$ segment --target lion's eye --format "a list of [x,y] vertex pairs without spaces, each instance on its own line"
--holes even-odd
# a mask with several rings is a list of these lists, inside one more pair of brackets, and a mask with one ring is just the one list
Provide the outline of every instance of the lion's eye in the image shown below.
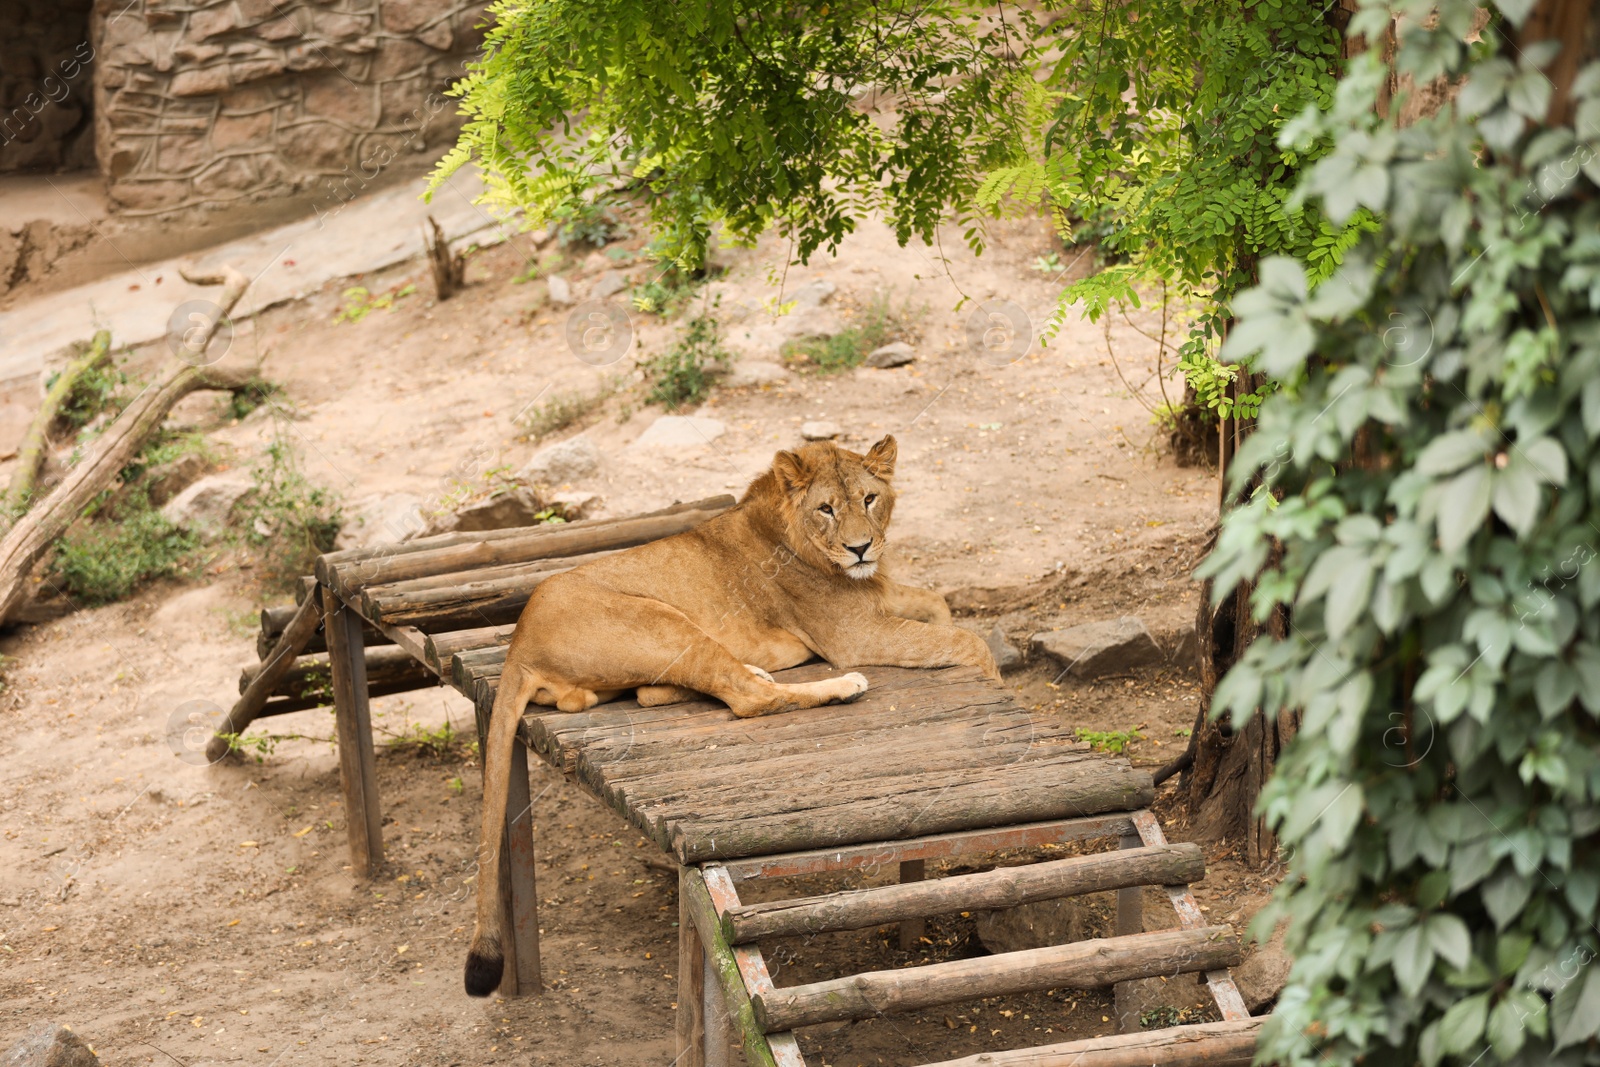
[[877,498],[877,494],[869,494],[864,497],[864,505],[869,507],[874,503]]
[[818,511],[826,515],[830,516],[834,515],[834,509],[829,504],[823,504],[818,507]]

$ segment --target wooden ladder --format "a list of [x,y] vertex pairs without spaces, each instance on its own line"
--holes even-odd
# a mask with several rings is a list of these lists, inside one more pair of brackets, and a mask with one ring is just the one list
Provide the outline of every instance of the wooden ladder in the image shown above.
[[[1240,962],[1239,941],[1230,926],[1208,924],[1187,884],[1204,876],[1204,858],[1195,844],[1169,844],[1154,814],[1141,810],[1113,816],[1067,820],[1026,828],[1030,844],[1059,843],[1117,834],[1121,850],[920,881],[925,860],[994,849],[1025,828],[962,833],[689,866],[680,869],[680,939],[677,1067],[724,1067],[740,1047],[749,1066],[805,1067],[795,1028],[995,996],[1064,988],[1101,988],[1132,979],[1201,972],[1223,1021],[977,1055],[928,1067],[1134,1067],[1138,1065],[1249,1065],[1262,1019],[1252,1019],[1227,968]],[[873,928],[886,923],[920,923],[926,916],[1017,905],[1110,890],[1118,891],[1116,936],[889,971],[871,972],[790,987],[775,987],[758,943],[764,938]],[[877,866],[899,862],[900,884],[755,904],[741,903],[736,886],[743,881]],[[1178,929],[1143,932],[1141,888],[1162,886],[1178,915]]]

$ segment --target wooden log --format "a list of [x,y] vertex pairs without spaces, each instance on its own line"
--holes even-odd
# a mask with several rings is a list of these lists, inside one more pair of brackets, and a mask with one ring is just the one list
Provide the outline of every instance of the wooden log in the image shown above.
[[[370,695],[388,694],[435,686],[440,682],[433,672],[398,646],[390,645],[364,649]],[[299,656],[275,688],[271,696],[304,702],[304,708],[332,706],[331,669],[326,653]],[[239,682],[240,693],[260,674],[263,664],[253,664],[242,669]]]
[[728,509],[734,498],[724,495],[643,516],[605,520],[594,520],[474,534],[471,539],[436,548],[377,555],[344,563],[327,556],[320,557],[315,568],[319,581],[352,599],[367,586],[489,566],[571,556],[635,546],[688,530]]
[[358,876],[373,877],[383,862],[381,819],[360,618],[329,589],[321,589],[336,711],[335,727],[352,865]]
[[678,997],[675,1030],[677,1055],[674,1061],[675,1067],[705,1067],[705,981],[707,975],[704,946],[698,934],[689,910],[689,894],[684,888],[690,869],[676,866],[679,878],[679,950],[677,964]]
[[579,555],[481,567],[465,571],[437,574],[400,581],[380,583],[365,586],[362,591],[366,597],[390,597],[400,594],[455,588],[464,582],[490,581],[567,568],[616,554],[616,550]]
[[442,303],[464,287],[465,266],[466,262],[464,253],[452,252],[448,241],[439,225],[430,214],[426,219],[427,224],[423,236],[436,292],[436,300]]
[[867,1018],[974,999],[1057,988],[1098,989],[1127,979],[1179,974],[1238,964],[1242,954],[1231,926],[1215,926],[1196,930],[1172,930],[1080,942],[896,970],[871,972],[794,987],[779,988],[756,997],[752,1007],[763,1031],[776,1032],[819,1023]]
[[[297,604],[262,608],[260,615],[260,631],[257,638],[258,658],[265,659],[275,645],[298,608]],[[392,639],[364,620],[364,645],[368,647],[392,644]],[[302,654],[326,653],[327,649],[325,635],[319,626],[302,650]],[[308,582],[315,588],[315,580],[308,578]]]
[[295,617],[288,625],[273,651],[257,668],[255,675],[243,689],[240,697],[207,744],[207,759],[214,764],[228,753],[229,743],[225,735],[239,735],[261,714],[268,700],[291,670],[297,657],[321,623],[322,609],[319,601],[311,597],[297,608]]
[[448,677],[450,660],[456,653],[491,647],[499,647],[508,645],[515,628],[514,624],[498,626],[481,627],[427,635],[424,645],[424,657],[428,666],[441,677]]
[[25,511],[44,463],[50,428],[80,378],[110,357],[111,333],[100,329],[93,336],[85,353],[62,370],[47,392],[18,448],[18,462],[12,474],[4,501],[3,515],[16,516]]
[[515,623],[535,589],[547,579],[573,568],[563,566],[536,570],[516,577],[482,581],[467,580],[473,572],[465,572],[451,587],[379,596],[362,595],[359,601],[364,615],[386,626],[412,626],[431,631],[502,626]]
[[[194,391],[205,389],[235,391],[255,382],[257,367],[190,366],[180,361],[143,391],[112,421],[63,480],[15,523],[0,542],[0,624],[5,622],[22,601],[28,588],[27,576],[47,551],[102,491],[108,488],[157,431],[173,405]],[[225,280],[227,290],[218,298],[223,317],[227,316],[251,280],[228,267]],[[196,342],[196,350],[202,354],[220,317]]]
[[739,1036],[748,1067],[777,1067],[773,1055],[764,1035],[765,1028],[760,1026],[733,951],[722,936],[718,916],[701,872],[694,868],[685,868],[680,878],[680,899],[694,926],[703,953],[715,974],[723,996],[723,1006],[730,1022]]
[[1029,903],[1134,886],[1180,884],[1199,880],[1204,875],[1205,861],[1199,845],[1186,843],[1078,856],[926,881],[904,879],[901,884],[739,906],[724,911],[721,929],[731,944],[743,944],[763,938],[870,928],[887,923],[969,910],[1011,908]]
[[673,851],[685,863],[894,839],[906,836],[1040,821],[1143,808],[1151,802],[1154,792],[1148,773],[1118,761],[1108,760],[1082,765],[1080,772],[1053,780],[1048,762],[1026,766],[989,784],[959,789],[942,789],[863,801],[847,796],[801,810],[751,817],[731,815],[682,821],[670,828]]
[[929,1065],[924,1067],[1152,1067],[1248,1067],[1253,1062],[1257,1041],[1265,1019],[1244,1020],[1172,1027],[1119,1036],[1084,1039],[1045,1046],[983,1053]]

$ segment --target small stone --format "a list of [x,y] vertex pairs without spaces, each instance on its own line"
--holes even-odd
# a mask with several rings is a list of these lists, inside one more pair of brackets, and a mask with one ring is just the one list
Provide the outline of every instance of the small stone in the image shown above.
[[886,369],[902,366],[912,362],[916,359],[914,349],[906,342],[894,342],[872,350],[865,359],[865,366],[880,369]]
[[1251,1013],[1258,1014],[1276,1001],[1286,984],[1293,961],[1284,948],[1282,932],[1280,931],[1259,947],[1237,967],[1231,969],[1235,981]]
[[563,307],[571,305],[573,301],[570,283],[559,275],[552,275],[547,278],[547,285],[550,303],[557,307]]
[[0,1067],[96,1067],[100,1062],[95,1054],[81,1038],[65,1027],[55,1023],[41,1022],[35,1024],[18,1043],[12,1046],[0,1059]]
[[603,506],[603,498],[599,493],[574,490],[554,493],[548,499],[548,505],[559,509],[561,516],[570,522],[593,517]]
[[532,490],[524,487],[516,487],[484,501],[461,508],[450,518],[439,524],[441,531],[477,532],[537,525],[537,515],[547,506]]
[[336,538],[335,548],[342,550],[402,542],[423,534],[430,524],[423,513],[424,499],[408,493],[373,494],[355,503]]
[[1000,670],[1004,671],[1020,664],[1023,658],[1019,650],[1009,642],[1000,626],[996,624],[987,636],[985,640]]
[[172,460],[150,469],[143,478],[151,505],[159,507],[170,501],[186,488],[196,482],[205,472],[208,465],[206,457],[197,452],[187,452]]
[[784,384],[793,379],[793,374],[780,364],[765,360],[744,360],[734,364],[721,383],[725,387],[733,388]]
[[801,434],[804,439],[810,441],[832,440],[840,435],[841,430],[838,425],[830,421],[810,421],[802,423]]
[[533,456],[517,475],[518,480],[550,486],[558,486],[574,482],[594,472],[599,466],[601,457],[598,449],[588,437],[580,435],[542,449]]
[[793,302],[797,305],[796,310],[818,307],[832,296],[836,290],[836,286],[825,280],[817,280],[800,287],[787,297],[783,303]]
[[1133,669],[1162,663],[1166,658],[1143,622],[1133,615],[1115,619],[1084,624],[1061,630],[1034,634],[1031,642],[1033,649],[1051,657],[1076,678],[1085,679],[1129,672]]
[[812,306],[797,308],[776,320],[775,329],[780,339],[787,340],[821,337],[831,337],[843,332],[845,325],[840,316],[830,309]]
[[628,277],[623,271],[609,270],[601,274],[595,284],[591,293],[591,298],[597,300],[603,300],[627,288],[628,284]]
[[656,448],[682,448],[705,446],[727,431],[723,421],[714,418],[698,416],[661,416],[627,448],[628,452],[638,452]]
[[179,493],[161,508],[161,513],[172,525],[208,536],[218,535],[227,524],[235,509],[257,490],[251,479],[235,474],[219,474],[200,479]]

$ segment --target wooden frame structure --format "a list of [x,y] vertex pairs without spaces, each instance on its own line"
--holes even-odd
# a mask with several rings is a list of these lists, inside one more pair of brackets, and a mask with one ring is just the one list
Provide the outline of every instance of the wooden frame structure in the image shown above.
[[[633,823],[680,863],[679,1067],[715,1067],[735,1061],[801,1067],[797,1027],[1014,992],[1109,985],[1136,977],[1201,972],[1224,1021],[954,1061],[998,1065],[1121,1067],[1147,1063],[1248,1064],[1257,1030],[1227,969],[1240,958],[1233,930],[1207,923],[1187,886],[1205,871],[1197,846],[1168,844],[1147,805],[1153,794],[1148,775],[1120,759],[1090,754],[1061,727],[1016,708],[1003,690],[960,668],[934,672],[879,668],[863,703],[738,722],[714,702],[645,709],[626,701],[571,715],[536,709],[523,720],[514,754],[500,893],[510,933],[502,995],[540,991],[538,922],[527,754],[531,749]],[[296,607],[263,611],[260,664],[243,671],[240,698],[218,733],[239,733],[260,716],[334,703],[353,870],[372,876],[384,861],[368,697],[445,683],[472,699],[482,739],[515,619],[538,583],[591,557],[689,529],[733,504],[723,496],[633,518],[429,538],[377,550],[328,554],[303,583]],[[903,948],[916,944],[928,916],[1106,891],[1118,892],[1115,937],[778,989],[764,963],[760,939],[898,924]],[[737,886],[755,880],[887,866],[899,875],[896,884],[751,905],[741,902]],[[1119,850],[928,880],[928,861],[1093,839],[1116,838]],[[1143,932],[1143,886],[1163,886],[1180,920],[1177,930]],[[820,664],[787,671],[799,680],[830,670]]]

